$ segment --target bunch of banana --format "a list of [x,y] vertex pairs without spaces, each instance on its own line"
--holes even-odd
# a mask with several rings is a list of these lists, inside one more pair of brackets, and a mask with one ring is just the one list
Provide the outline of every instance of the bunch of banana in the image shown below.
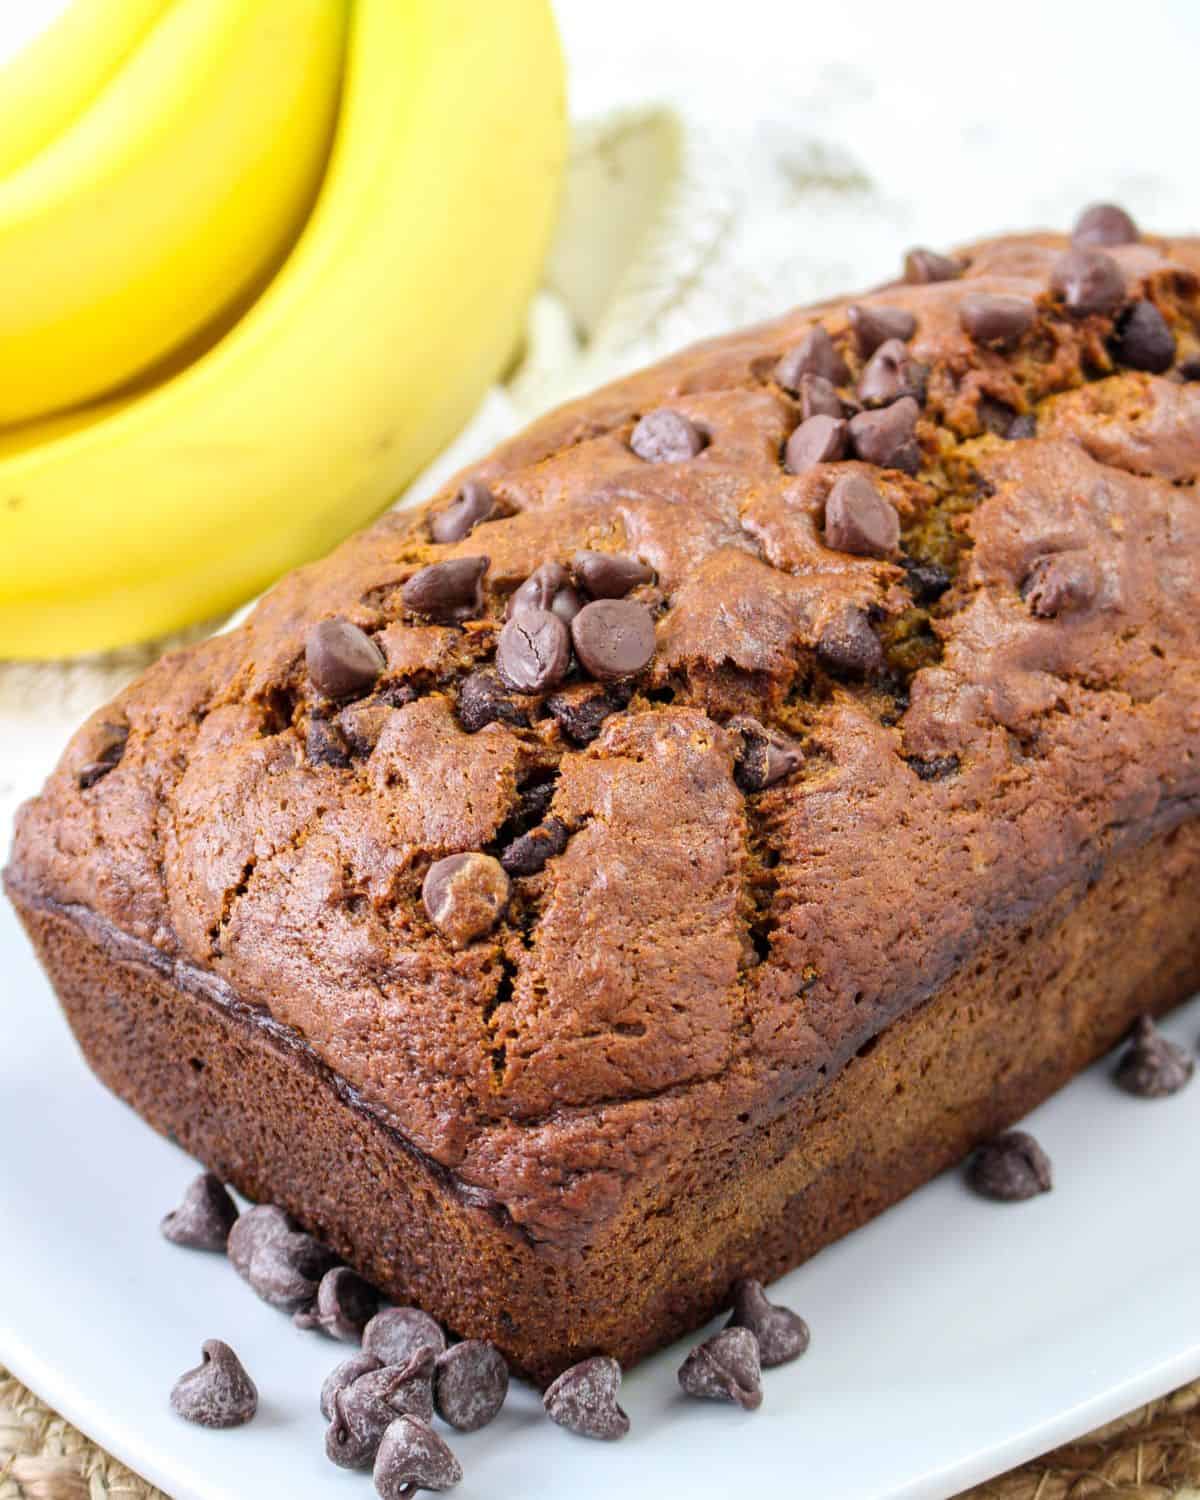
[[[513,353],[549,231],[564,148],[562,68],[548,0],[82,0],[0,78],[0,657],[35,657],[96,650],[165,632],[233,606],[291,565],[317,554],[383,507],[454,432]],[[9,109],[9,73],[38,109]]]

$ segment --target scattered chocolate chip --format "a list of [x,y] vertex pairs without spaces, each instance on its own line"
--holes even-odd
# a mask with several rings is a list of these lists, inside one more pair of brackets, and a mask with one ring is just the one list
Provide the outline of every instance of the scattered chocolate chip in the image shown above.
[[653,581],[654,571],[634,557],[594,551],[581,551],[575,554],[572,566],[575,577],[592,599],[623,598],[636,587]]
[[911,284],[938,283],[960,278],[965,268],[963,263],[956,259],[925,248],[914,248],[907,253],[904,263],[904,280]]
[[1190,1081],[1194,1071],[1194,1061],[1184,1048],[1166,1038],[1147,1014],[1135,1023],[1127,1048],[1120,1058],[1114,1074],[1115,1081],[1127,1092],[1140,1098],[1161,1098],[1175,1094]]
[[251,1207],[240,1215],[230,1229],[226,1247],[229,1260],[242,1278],[247,1277],[253,1255],[261,1244],[282,1238],[295,1230],[295,1224],[282,1209],[273,1204],[260,1204]]
[[363,1336],[363,1349],[378,1359],[385,1365],[405,1365],[419,1349],[430,1348],[438,1356],[446,1347],[445,1335],[436,1321],[421,1309],[413,1307],[390,1307],[379,1312],[368,1324]]
[[625,599],[601,599],[587,605],[572,622],[571,635],[579,663],[590,675],[601,680],[613,680],[628,677],[642,670],[652,659],[655,646],[654,621],[648,609],[638,602]]
[[949,571],[936,562],[918,560],[904,555],[899,561],[906,572],[909,590],[916,604],[925,604],[934,602],[946,592],[952,581]]
[[1077,246],[1113,246],[1138,242],[1140,235],[1136,223],[1125,210],[1116,205],[1108,203],[1096,203],[1085,208],[1076,221],[1072,234],[1072,241]]
[[255,1292],[270,1305],[293,1312],[316,1297],[321,1280],[334,1263],[336,1257],[311,1235],[297,1231],[261,1239],[253,1251],[245,1277]]
[[1175,337],[1160,310],[1150,301],[1137,301],[1119,319],[1112,343],[1113,352],[1119,362],[1131,368],[1157,374],[1165,372],[1174,362],[1177,347]]
[[258,1390],[231,1347],[221,1340],[209,1339],[202,1344],[202,1364],[180,1376],[170,1394],[170,1406],[184,1419],[202,1426],[218,1429],[237,1427],[249,1422],[258,1410]]
[[570,636],[566,623],[557,615],[546,609],[524,605],[506,622],[497,640],[496,669],[500,680],[515,693],[536,694],[558,686],[565,678],[570,666]]
[[585,603],[572,584],[566,569],[558,562],[550,561],[541,565],[518,588],[509,600],[506,615],[510,620],[517,612],[532,608],[553,613],[567,625]]
[[847,314],[860,353],[866,359],[881,345],[892,338],[906,343],[916,331],[917,321],[913,314],[902,308],[882,306],[853,305],[848,309]]
[[514,700],[493,671],[485,669],[470,674],[461,682],[457,707],[459,721],[468,733],[475,733],[490,723],[499,722],[518,727],[526,727],[529,721],[526,711]]
[[845,475],[833,487],[825,506],[824,537],[826,545],[832,549],[857,555],[883,557],[893,555],[898,551],[900,532],[899,517],[894,507],[861,475]]
[[600,684],[578,683],[547,699],[545,705],[568,739],[579,746],[589,744],[596,738],[605,719],[620,707]]
[[479,524],[492,516],[496,508],[496,500],[491,491],[482,483],[472,480],[465,484],[451,503],[430,519],[430,531],[433,541],[440,544],[454,543],[463,539]]
[[206,1172],[195,1178],[186,1191],[180,1205],[163,1218],[160,1227],[162,1233],[170,1242],[184,1247],[211,1250],[225,1250],[231,1229],[238,1217],[238,1210],[230,1194],[214,1174]]
[[86,790],[93,786],[119,764],[125,752],[130,730],[128,724],[100,721],[89,733],[88,744],[93,758],[79,768],[76,777],[79,790]]
[[501,853],[500,862],[505,871],[512,876],[529,876],[540,872],[548,860],[562,852],[568,842],[568,829],[562,821],[556,818],[552,818],[514,839]]
[[363,1374],[331,1395],[332,1414],[326,1436],[326,1455],[335,1465],[348,1469],[366,1469],[372,1466],[388,1426],[401,1414],[427,1421],[433,1416],[432,1379],[436,1356],[430,1348],[416,1350],[411,1360],[400,1366],[386,1366]]
[[928,757],[905,756],[906,762],[919,778],[924,781],[940,780],[958,772],[959,760],[956,755],[952,755]]
[[1036,307],[1032,300],[1024,297],[1004,294],[972,293],[964,297],[959,307],[959,316],[962,327],[974,342],[1000,348],[1012,348],[1029,330],[1036,320]]
[[1032,412],[1017,415],[1004,435],[1010,441],[1035,438],[1037,429],[1037,423],[1036,414]]
[[803,1355],[809,1346],[811,1333],[804,1319],[787,1307],[770,1304],[761,1282],[746,1277],[736,1282],[732,1291],[732,1311],[727,1328],[744,1327],[756,1337],[762,1368],[773,1368],[789,1362]]
[[857,395],[864,405],[870,407],[887,406],[904,397],[911,397],[918,401],[924,398],[924,370],[911,357],[906,345],[898,339],[889,339],[879,346],[867,362],[857,387]]
[[461,1482],[463,1472],[459,1462],[446,1443],[426,1422],[411,1416],[401,1416],[389,1426],[379,1447],[373,1470],[375,1488],[381,1500],[409,1500],[416,1490],[444,1491]]
[[413,612],[444,623],[460,623],[481,613],[483,606],[482,581],[489,565],[489,559],[483,555],[450,559],[425,566],[412,575],[402,587],[402,600],[405,608]]
[[504,913],[511,892],[509,880],[499,862],[491,856],[477,852],[463,852],[436,861],[427,872],[422,887],[423,904],[431,922],[453,947],[462,948],[491,931]]
[[1178,372],[1182,380],[1186,382],[1200,381],[1200,356],[1192,356],[1180,362]]
[[311,764],[342,768],[348,766],[350,762],[348,747],[338,727],[324,718],[313,716],[309,720],[306,736],[306,756]]
[[647,462],[660,463],[679,463],[695,457],[706,445],[705,437],[692,421],[681,413],[664,407],[641,416],[631,435],[630,447],[637,456]]
[[337,617],[319,621],[307,632],[305,652],[308,675],[317,691],[330,698],[339,699],[363,694],[372,687],[385,665],[384,655],[376,643],[361,629],[344,618]]
[[727,727],[740,738],[735,758],[735,780],[745,793],[761,791],[785,779],[798,769],[802,762],[801,752],[778,734],[750,716],[740,715],[729,720]]
[[806,421],[815,416],[825,416],[841,419],[845,414],[845,407],[833,384],[825,378],[815,375],[804,375],[800,378],[798,394],[801,408],[802,420]]
[[774,378],[780,386],[794,394],[801,390],[803,377],[813,375],[834,386],[843,385],[850,379],[850,373],[844,360],[824,328],[816,324],[798,344],[783,354],[775,367]]
[[1098,585],[1096,569],[1089,555],[1080,549],[1044,555],[1035,559],[1021,585],[1021,594],[1035,616],[1041,618],[1052,618],[1087,606],[1094,598]]
[[320,1281],[314,1306],[299,1308],[292,1317],[296,1326],[305,1329],[320,1329],[332,1337],[347,1342],[359,1343],[366,1324],[376,1313],[380,1298],[375,1289],[355,1272],[346,1266],[336,1266],[327,1272]]
[[791,434],[786,444],[784,459],[786,468],[790,473],[799,474],[819,464],[839,460],[845,456],[847,436],[847,424],[843,419],[820,415],[815,415],[802,422]]
[[753,1332],[746,1326],[730,1326],[700,1344],[690,1352],[678,1372],[679,1384],[686,1394],[703,1399],[734,1402],[746,1410],[756,1410],[762,1403],[761,1368],[759,1345]]
[[1066,253],[1055,262],[1051,274],[1051,289],[1073,315],[1081,317],[1093,314],[1108,315],[1114,313],[1124,300],[1125,292],[1124,276],[1118,263],[1102,250],[1091,248],[1077,248]]
[[821,632],[816,649],[818,660],[828,671],[853,677],[865,677],[878,672],[884,664],[883,648],[864,611],[858,608],[848,608],[841,618],[828,622]]
[[618,1403],[617,1398],[622,1376],[621,1367],[616,1360],[606,1356],[595,1356],[576,1364],[559,1376],[545,1391],[543,1401],[547,1413],[554,1422],[579,1435],[602,1440],[617,1440],[629,1431],[629,1419]]
[[968,1167],[968,1181],[975,1191],[983,1196],[999,1201],[1021,1201],[1050,1190],[1052,1185],[1052,1173],[1050,1161],[1033,1137],[1023,1131],[1009,1131],[982,1145],[975,1154]]
[[340,1391],[351,1385],[362,1376],[382,1368],[380,1361],[370,1354],[360,1352],[337,1365],[326,1378],[321,1388],[320,1399],[321,1414],[327,1421],[332,1420],[334,1413],[333,1397]]
[[914,398],[905,396],[888,406],[875,410],[859,412],[848,423],[851,445],[858,458],[881,467],[893,468],[914,476],[920,467],[920,451],[915,435],[919,408]]
[[452,1347],[439,1357],[434,1374],[433,1397],[437,1415],[459,1431],[469,1432],[481,1429],[493,1420],[504,1404],[509,1384],[509,1370],[503,1355],[492,1343],[469,1339]]

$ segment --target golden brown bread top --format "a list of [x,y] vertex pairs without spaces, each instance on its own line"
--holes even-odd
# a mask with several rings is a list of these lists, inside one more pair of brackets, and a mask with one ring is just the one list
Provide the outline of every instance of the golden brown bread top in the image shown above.
[[[290,1027],[425,1152],[504,1204],[528,1233],[560,1248],[585,1243],[595,1227],[705,1135],[747,1129],[838,1070],[890,1020],[930,995],[998,923],[1034,911],[1071,878],[1190,815],[1200,794],[1200,281],[1200,240],[1110,245],[1121,305],[1086,314],[1063,304],[1065,237],[1039,233],[968,247],[961,277],[887,287],[702,345],[547,416],[449,486],[428,511],[389,514],[329,557],[284,579],[239,630],[165,659],[81,730],[43,793],[21,816],[10,877],[34,892],[94,909],[116,927],[221,978]],[[545,561],[569,565],[580,549],[634,556],[655,574],[630,592],[655,616],[654,660],[630,682],[604,688],[580,673],[553,693],[521,696],[469,673],[491,668],[508,598]],[[919,409],[910,463],[895,432],[882,440],[914,474],[848,457],[788,473],[782,455],[802,416],[794,362],[779,364],[819,324],[845,365],[838,398],[849,415],[868,362],[861,343],[879,309],[910,312],[916,329],[862,386]],[[537,873],[513,873],[507,912],[491,932],[455,947],[432,925],[420,892],[431,863],[461,850],[495,853],[553,821],[554,850]],[[372,690],[333,704],[314,688],[304,657],[311,627],[330,616],[351,620],[376,641],[387,663]],[[439,623],[405,608],[402,587],[424,564],[486,555],[482,608],[463,623]],[[835,527],[831,491],[859,475],[899,514],[903,550],[890,556],[851,554],[862,518]],[[630,445],[639,418],[665,409],[686,418],[705,446],[678,461],[646,461]],[[470,479],[487,486],[496,508],[459,541],[434,543],[430,530]],[[745,716],[769,730],[787,773],[769,786],[751,763],[771,748]]]

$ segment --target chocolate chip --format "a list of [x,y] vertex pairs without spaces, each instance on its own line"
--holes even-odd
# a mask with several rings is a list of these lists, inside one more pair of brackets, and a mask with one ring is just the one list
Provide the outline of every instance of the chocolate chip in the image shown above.
[[1041,556],[1034,561],[1021,585],[1021,594],[1036,617],[1051,618],[1085,607],[1092,601],[1098,586],[1096,568],[1088,554],[1080,549]]
[[817,377],[833,386],[843,385],[850,379],[850,373],[844,361],[824,327],[816,324],[798,344],[783,354],[775,367],[774,378],[780,386],[794,394],[801,390],[803,377],[807,375]]
[[822,630],[816,648],[818,660],[828,671],[852,677],[864,677],[878,672],[884,664],[883,646],[862,609],[852,607],[846,610],[841,618],[829,621]]
[[402,597],[404,607],[413,612],[444,623],[458,623],[481,614],[483,606],[482,580],[489,565],[489,559],[483,555],[450,559],[423,567],[411,576],[403,586]]
[[654,577],[653,570],[634,557],[594,551],[580,551],[575,554],[572,565],[575,578],[593,599],[622,598],[638,586],[652,582]]
[[975,1154],[968,1167],[968,1182],[980,1195],[999,1201],[1022,1201],[1050,1190],[1052,1185],[1052,1173],[1050,1161],[1033,1137],[1023,1131],[1009,1131],[982,1145]]
[[940,283],[961,277],[965,268],[961,261],[925,248],[914,248],[907,253],[904,263],[904,280],[911,284]]
[[240,1215],[230,1229],[226,1248],[230,1262],[241,1276],[247,1277],[253,1256],[261,1244],[282,1238],[295,1230],[295,1224],[282,1209],[272,1204],[253,1205]]
[[88,736],[88,749],[93,757],[80,768],[76,775],[77,785],[81,791],[91,788],[119,764],[125,752],[130,731],[127,723],[101,721],[90,729]]
[[746,1410],[758,1409],[762,1401],[760,1346],[748,1327],[730,1326],[700,1344],[690,1352],[678,1372],[679,1384],[686,1394],[703,1399],[734,1402]]
[[395,1420],[386,1431],[374,1464],[373,1477],[375,1488],[382,1500],[409,1500],[415,1490],[445,1491],[460,1482],[463,1474],[461,1465],[446,1443],[426,1422],[411,1416],[403,1416]]
[[1033,325],[1036,318],[1036,307],[1032,300],[1025,297],[1001,294],[973,293],[963,298],[959,306],[959,316],[962,327],[974,342],[1006,349],[1016,344]]
[[372,1355],[361,1352],[337,1365],[326,1378],[321,1388],[320,1399],[321,1414],[327,1421],[332,1419],[334,1412],[333,1398],[340,1391],[351,1385],[362,1376],[380,1369],[382,1363]]
[[430,1422],[433,1414],[432,1379],[436,1357],[431,1349],[421,1348],[404,1365],[388,1366],[366,1373],[333,1394],[330,1425],[326,1435],[326,1455],[338,1467],[364,1470],[372,1465],[387,1430],[400,1414]]
[[869,357],[881,345],[890,339],[909,340],[916,331],[917,321],[913,314],[902,308],[882,306],[853,305],[848,309],[847,316],[854,334],[859,351],[864,358]]
[[558,686],[565,678],[570,666],[570,637],[566,623],[557,615],[546,609],[527,605],[519,608],[503,627],[497,640],[496,668],[501,681],[516,693],[536,694]]
[[467,482],[448,506],[430,519],[430,531],[433,541],[440,544],[454,543],[463,539],[479,524],[493,516],[497,502],[491,491],[482,483],[473,480]]
[[916,399],[906,396],[878,410],[858,412],[849,422],[848,427],[852,449],[861,460],[880,466],[893,468],[914,476],[920,467],[920,451],[915,435],[919,409]]
[[857,555],[881,557],[894,555],[898,549],[900,533],[899,516],[894,508],[863,475],[853,474],[839,479],[832,489],[825,506],[824,537],[826,545],[832,549]]
[[431,922],[453,947],[462,948],[491,931],[505,912],[510,892],[509,880],[499,862],[491,856],[476,851],[452,855],[434,862],[425,876],[422,890],[423,904]]
[[520,585],[509,600],[506,614],[509,619],[522,609],[533,608],[551,612],[567,624],[585,603],[572,584],[566,569],[559,563],[551,561],[543,564]]
[[321,717],[313,716],[309,720],[306,736],[306,756],[311,764],[343,768],[349,765],[350,759],[347,745],[337,726]]
[[655,646],[654,621],[649,611],[639,602],[622,599],[603,599],[588,604],[572,622],[571,635],[579,662],[591,676],[604,680],[614,680],[630,676],[642,670],[652,659]]
[[344,618],[337,617],[318,621],[307,633],[305,651],[308,675],[317,691],[330,698],[339,699],[363,694],[372,687],[385,665],[384,655],[376,643],[361,629]]
[[691,420],[679,412],[664,407],[641,416],[631,435],[630,447],[637,456],[647,462],[660,463],[679,463],[695,457],[706,445],[705,437]]
[[315,1305],[297,1310],[293,1319],[297,1327],[305,1329],[320,1329],[332,1337],[347,1342],[359,1343],[367,1322],[376,1314],[380,1298],[374,1288],[349,1267],[337,1266],[326,1272],[319,1285]]
[[871,407],[887,406],[903,397],[912,397],[919,401],[924,397],[924,371],[911,357],[905,344],[897,339],[889,339],[877,348],[865,366],[857,387],[857,394],[864,405]]
[[934,602],[946,592],[952,581],[949,571],[936,562],[917,560],[907,556],[901,558],[900,562],[906,573],[908,587],[915,603],[924,604]]
[[922,781],[931,781],[944,779],[948,776],[957,773],[960,761],[956,755],[947,755],[922,758],[914,756],[905,756],[906,763]]
[[845,456],[847,436],[847,423],[842,419],[829,416],[815,415],[802,422],[790,435],[785,448],[785,467],[790,473],[799,474],[819,464],[839,460]]
[[515,839],[501,852],[500,861],[505,871],[512,876],[529,876],[540,872],[550,858],[560,854],[566,846],[568,839],[568,830],[565,824],[555,817]]
[[230,1194],[214,1174],[206,1172],[195,1178],[186,1191],[180,1205],[162,1219],[160,1229],[165,1238],[176,1245],[207,1250],[225,1250],[231,1229],[238,1217],[238,1210]]
[[1200,381],[1200,356],[1192,356],[1180,362],[1178,372],[1182,380],[1186,382]]
[[1066,253],[1055,262],[1051,274],[1051,291],[1064,302],[1068,312],[1080,317],[1096,314],[1107,315],[1114,313],[1124,300],[1125,292],[1124,276],[1118,263],[1101,249],[1077,248]]
[[292,1312],[314,1299],[322,1278],[334,1263],[335,1257],[311,1235],[297,1231],[260,1240],[251,1256],[245,1277],[255,1292],[270,1305]]
[[800,378],[798,393],[804,422],[815,416],[825,416],[839,418],[845,416],[845,407],[833,384],[828,380],[816,375],[805,375]]
[[421,1309],[413,1307],[391,1307],[381,1311],[368,1323],[363,1336],[363,1349],[387,1365],[404,1365],[422,1348],[432,1349],[437,1356],[446,1348],[445,1335],[437,1322]]
[[475,733],[491,722],[500,722],[519,727],[527,727],[529,721],[526,711],[514,700],[493,671],[484,669],[470,674],[461,682],[457,707],[459,721],[468,733]]
[[1076,221],[1072,234],[1072,242],[1078,246],[1112,246],[1138,242],[1140,235],[1136,223],[1125,210],[1116,205],[1108,203],[1096,203],[1085,208]]
[[732,1295],[733,1308],[727,1327],[745,1327],[756,1337],[762,1368],[774,1368],[804,1355],[810,1343],[810,1331],[804,1319],[787,1307],[770,1304],[761,1282],[745,1277],[734,1284]]
[[780,782],[797,770],[802,762],[802,754],[781,736],[750,716],[740,715],[731,719],[726,726],[740,738],[735,755],[735,780],[744,792],[756,792]]
[[620,707],[602,686],[592,683],[578,683],[571,686],[546,700],[546,707],[569,740],[578,745],[588,745],[596,738],[605,719]]
[[1136,1023],[1131,1034],[1128,1047],[1119,1060],[1114,1076],[1119,1086],[1127,1092],[1140,1098],[1161,1098],[1175,1094],[1190,1081],[1194,1071],[1194,1061],[1184,1048],[1166,1038],[1159,1030],[1149,1016],[1142,1016]]
[[468,1339],[452,1347],[438,1359],[434,1375],[433,1396],[436,1413],[450,1425],[463,1432],[479,1430],[493,1420],[504,1404],[509,1384],[509,1370],[503,1355],[492,1343]]
[[617,1396],[621,1382],[621,1367],[616,1360],[606,1356],[595,1356],[578,1363],[559,1376],[545,1391],[543,1401],[547,1413],[554,1422],[581,1436],[609,1441],[623,1437],[629,1431],[629,1419],[618,1403]]
[[1157,307],[1149,301],[1138,301],[1119,319],[1112,346],[1114,354],[1119,362],[1131,368],[1158,374],[1165,372],[1174,361],[1176,352],[1176,339],[1164,317]]
[[208,1428],[221,1429],[240,1426],[250,1421],[257,1411],[258,1393],[254,1383],[229,1345],[220,1340],[210,1339],[202,1344],[202,1364],[180,1376],[170,1394],[170,1404],[177,1414],[189,1421]]

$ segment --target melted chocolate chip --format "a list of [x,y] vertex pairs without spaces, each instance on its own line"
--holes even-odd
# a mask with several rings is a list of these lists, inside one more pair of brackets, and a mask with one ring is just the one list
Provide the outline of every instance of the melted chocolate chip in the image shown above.
[[472,480],[467,482],[450,504],[431,518],[430,531],[433,541],[440,544],[454,543],[464,539],[477,525],[491,517],[496,509],[495,495],[481,482]]
[[881,345],[891,339],[907,342],[915,333],[917,324],[915,316],[903,308],[880,306],[853,305],[849,308],[847,314],[859,351],[864,358],[869,357]]
[[483,555],[450,559],[421,568],[408,579],[402,588],[402,600],[405,608],[413,612],[444,623],[458,623],[481,614],[483,606],[482,581],[489,565],[489,559]]
[[1172,1095],[1184,1087],[1194,1075],[1194,1060],[1184,1048],[1166,1038],[1148,1016],[1141,1016],[1135,1025],[1127,1048],[1120,1058],[1114,1074],[1115,1081],[1127,1092],[1140,1098],[1160,1098]]
[[840,619],[828,622],[823,629],[817,643],[817,656],[822,666],[836,674],[852,677],[865,677],[878,672],[884,664],[883,648],[864,611],[857,608],[849,608]]
[[791,474],[799,474],[822,463],[837,461],[845,456],[847,441],[847,424],[843,419],[822,415],[815,415],[802,422],[790,435],[785,448],[785,467]]
[[925,371],[911,357],[905,344],[897,339],[889,339],[879,346],[867,363],[858,384],[857,395],[864,405],[870,407],[886,406],[904,397],[911,397],[918,401],[924,400]]
[[1076,221],[1072,234],[1072,241],[1077,246],[1113,246],[1138,242],[1140,235],[1136,223],[1125,210],[1116,205],[1108,203],[1096,203],[1085,208]]
[[833,384],[828,380],[816,375],[805,375],[800,378],[798,395],[801,407],[802,420],[806,421],[815,416],[825,416],[841,419],[845,414],[845,407]]
[[483,669],[470,674],[461,682],[457,707],[460,724],[469,733],[475,733],[492,722],[500,722],[516,727],[527,727],[529,722],[526,712],[503,685],[494,671]]
[[801,342],[783,355],[775,368],[775,379],[780,386],[794,394],[801,391],[803,376],[815,376],[834,386],[843,385],[850,379],[850,373],[844,361],[824,327],[816,324],[804,337]]
[[894,555],[898,549],[900,533],[899,517],[895,509],[863,475],[845,475],[834,486],[826,502],[824,529],[825,544],[832,549],[857,555],[881,557]]
[[340,1391],[351,1385],[362,1376],[382,1368],[380,1361],[370,1354],[360,1353],[337,1365],[326,1378],[321,1388],[320,1399],[320,1412],[327,1421],[332,1420],[334,1413],[333,1397]]
[[1022,1131],[1010,1131],[986,1143],[977,1150],[968,1167],[968,1181],[978,1194],[997,1201],[1023,1201],[1050,1190],[1052,1185],[1052,1171],[1049,1159],[1033,1137]]
[[202,1364],[180,1376],[170,1394],[171,1407],[186,1420],[208,1428],[223,1429],[240,1426],[251,1420],[257,1411],[258,1397],[256,1386],[229,1345],[219,1340],[209,1339],[202,1344]]
[[561,728],[565,736],[576,745],[590,744],[598,735],[605,719],[622,706],[607,689],[596,683],[577,683],[547,699],[545,706]]
[[86,790],[92,787],[119,764],[125,752],[130,731],[127,723],[101,721],[92,728],[88,736],[88,747],[92,758],[80,767],[75,776],[79,790]]
[[904,263],[904,280],[911,284],[923,284],[944,282],[961,277],[965,268],[961,261],[925,248],[914,248],[907,253]]
[[501,681],[516,693],[537,694],[558,686],[565,678],[570,666],[570,637],[566,623],[556,613],[529,605],[519,608],[501,630],[497,643],[496,668]]
[[623,598],[635,588],[653,581],[654,571],[636,558],[631,556],[593,551],[580,551],[575,554],[572,565],[575,578],[592,599]]
[[238,1210],[230,1194],[214,1174],[205,1172],[192,1181],[178,1207],[163,1218],[160,1227],[162,1233],[170,1242],[184,1247],[211,1250],[225,1250],[231,1229],[238,1217]]
[[309,719],[305,742],[307,758],[311,764],[342,768],[349,765],[350,757],[347,745],[337,725],[316,715]]
[[1148,301],[1140,301],[1133,304],[1119,320],[1112,344],[1113,355],[1122,364],[1134,369],[1159,374],[1170,368],[1176,356],[1176,339],[1163,315],[1155,305]]
[[752,1279],[742,1279],[735,1283],[732,1294],[733,1308],[727,1327],[743,1327],[749,1329],[757,1340],[762,1368],[774,1368],[804,1355],[810,1343],[810,1332],[805,1320],[788,1308],[771,1304],[761,1283]]
[[916,604],[927,604],[935,601],[945,593],[952,581],[950,573],[938,563],[918,560],[906,556],[901,558],[900,562],[906,573],[909,590]]
[[920,410],[915,399],[906,396],[881,409],[860,412],[849,420],[849,434],[852,447],[856,455],[865,462],[915,475],[920,467],[920,451],[915,434]]
[[467,1340],[452,1347],[438,1359],[434,1377],[433,1393],[435,1409],[441,1418],[459,1431],[469,1432],[481,1429],[493,1420],[504,1404],[509,1384],[509,1370],[504,1357],[493,1344],[477,1340]]
[[566,624],[578,613],[584,602],[572,584],[566,569],[558,562],[550,561],[543,564],[521,584],[510,598],[506,613],[510,619],[521,610],[531,608],[552,612]]
[[1001,294],[973,293],[963,298],[959,308],[960,321],[964,330],[974,342],[1000,348],[1009,348],[1016,344],[1032,327],[1036,318],[1036,307],[1032,300],[1025,297]]
[[625,599],[602,599],[589,604],[572,620],[571,633],[576,655],[581,665],[592,677],[604,680],[615,680],[631,676],[642,670],[652,659],[655,646],[654,621],[649,611],[640,603]]
[[320,621],[307,632],[305,652],[308,675],[317,691],[330,698],[339,699],[360,695],[370,690],[385,666],[383,652],[365,632],[344,618],[336,617]]
[[360,1342],[364,1328],[377,1311],[380,1298],[375,1289],[355,1272],[346,1266],[336,1266],[326,1273],[319,1283],[315,1304],[297,1310],[293,1317],[296,1326],[305,1329],[319,1329],[334,1338],[353,1343]]
[[629,1419],[618,1403],[617,1396],[621,1381],[621,1368],[616,1360],[605,1356],[595,1356],[578,1363],[559,1376],[545,1391],[543,1401],[547,1413],[554,1422],[581,1436],[609,1441],[623,1437],[629,1431]]
[[1040,618],[1052,618],[1087,606],[1094,598],[1098,585],[1097,569],[1088,554],[1080,549],[1050,554],[1035,559],[1021,586],[1021,593],[1033,614]]
[[509,880],[498,860],[484,853],[471,852],[451,855],[435,862],[425,876],[422,891],[423,904],[430,921],[454,948],[462,948],[490,932],[504,914],[510,894]]
[[953,755],[926,757],[906,756],[905,761],[922,781],[931,781],[940,780],[956,773],[959,769],[959,758]]
[[761,1364],[758,1341],[748,1327],[730,1326],[694,1348],[678,1371],[679,1384],[686,1394],[703,1399],[733,1402],[746,1410],[756,1410],[762,1403]]
[[445,1491],[460,1482],[463,1475],[461,1465],[446,1443],[426,1422],[410,1415],[396,1419],[388,1428],[379,1447],[373,1470],[373,1481],[380,1500],[409,1500],[415,1490]]
[[565,849],[569,836],[567,826],[558,818],[552,818],[516,838],[504,848],[500,856],[501,867],[511,876],[529,876],[540,872],[550,858],[559,854]]
[[1180,362],[1178,372],[1181,379],[1186,382],[1200,381],[1200,356],[1191,356]]
[[1115,312],[1124,300],[1125,290],[1124,276],[1118,263],[1102,250],[1091,248],[1077,248],[1068,252],[1055,262],[1051,274],[1051,290],[1064,304],[1068,312],[1079,317],[1097,314],[1106,316]]
[[738,738],[735,760],[735,780],[742,790],[749,793],[761,791],[785,779],[796,771],[802,763],[802,753],[778,734],[750,716],[740,715],[731,719],[727,726]]
[[635,426],[630,441],[630,447],[637,456],[647,462],[658,463],[679,463],[695,457],[706,445],[705,437],[691,420],[679,412],[664,407],[644,415]]

